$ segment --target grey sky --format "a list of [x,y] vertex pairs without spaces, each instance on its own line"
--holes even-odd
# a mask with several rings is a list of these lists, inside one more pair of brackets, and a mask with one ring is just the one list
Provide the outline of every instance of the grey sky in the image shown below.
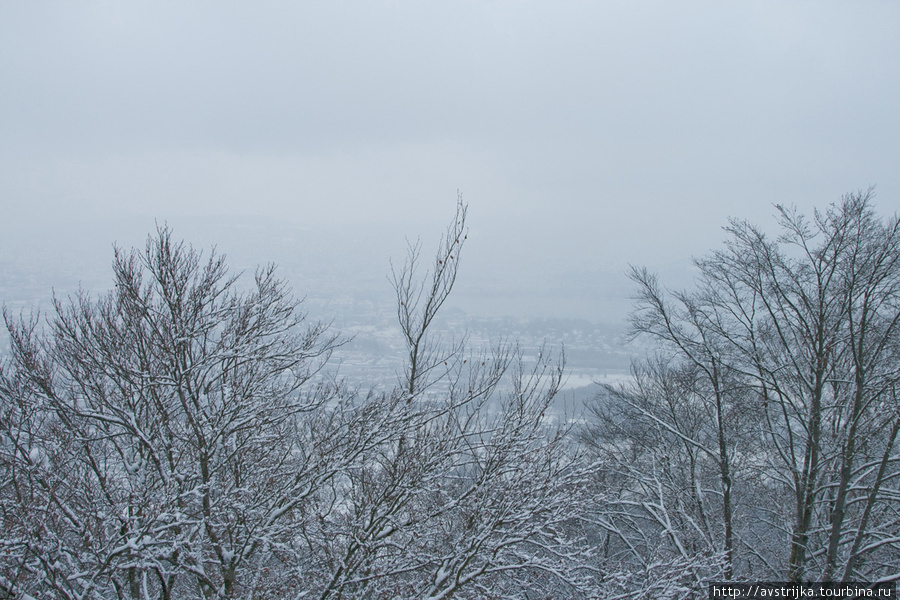
[[365,229],[373,235],[429,235],[451,216],[457,188],[470,204],[472,283],[503,273],[513,294],[518,280],[549,281],[562,264],[572,275],[623,271],[629,261],[664,266],[713,248],[729,215],[766,222],[774,202],[820,207],[847,192],[876,184],[880,208],[896,211],[900,189],[900,2],[611,2],[146,2],[109,0],[92,2],[0,2],[0,200],[8,230],[42,245],[47,232],[87,218],[179,220],[197,216],[262,217],[318,228]]

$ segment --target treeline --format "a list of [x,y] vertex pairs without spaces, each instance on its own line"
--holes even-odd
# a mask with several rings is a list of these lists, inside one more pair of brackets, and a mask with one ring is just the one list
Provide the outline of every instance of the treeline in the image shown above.
[[871,206],[871,193],[852,194],[809,219],[780,206],[780,235],[774,239],[746,221],[731,221],[725,248],[696,261],[697,277],[693,291],[668,291],[644,268],[631,272],[638,290],[631,322],[633,332],[659,341],[659,352],[634,365],[632,384],[607,389],[584,440],[601,459],[601,478],[608,491],[602,522],[609,541],[607,559],[666,589],[676,581],[697,588],[702,580],[729,578],[801,581],[896,581],[900,576],[900,455],[895,446],[900,416],[900,219],[880,219]]
[[425,273],[418,245],[392,274],[399,328],[406,343],[405,367],[392,391],[380,393],[352,387],[329,372],[329,354],[348,340],[309,319],[272,266],[260,269],[245,292],[217,254],[205,257],[161,227],[142,251],[115,251],[113,289],[105,295],[57,299],[48,318],[3,313],[12,343],[0,370],[0,597],[21,598],[648,598],[705,596],[707,581],[731,579],[884,580],[900,578],[900,456],[894,444],[900,425],[900,222],[876,215],[868,194],[854,194],[808,220],[781,208],[781,235],[773,240],[748,223],[732,222],[725,248],[697,261],[696,289],[668,292],[645,269],[632,272],[638,289],[632,332],[658,341],[656,354],[636,363],[629,384],[604,387],[584,419],[561,423],[549,410],[564,377],[564,356],[544,352],[530,361],[505,341],[478,352],[461,339],[441,340],[431,324],[453,288],[467,232],[462,202]]

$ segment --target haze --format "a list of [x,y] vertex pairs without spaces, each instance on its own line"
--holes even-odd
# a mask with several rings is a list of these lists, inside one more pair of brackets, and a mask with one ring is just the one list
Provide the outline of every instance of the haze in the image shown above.
[[453,212],[458,189],[469,204],[470,235],[456,301],[468,313],[575,316],[596,321],[619,321],[627,309],[628,284],[622,275],[629,263],[646,264],[678,278],[691,258],[719,245],[729,216],[770,224],[773,203],[795,204],[807,211],[839,199],[842,194],[876,185],[878,207],[894,213],[900,196],[900,4],[885,2],[403,2],[5,2],[0,5],[0,259],[12,279],[42,274],[56,287],[103,284],[113,243],[136,245],[160,222],[168,222],[178,234],[201,245],[216,243],[241,266],[273,260],[284,267],[301,294],[384,288],[389,257],[402,258],[406,238],[422,237],[428,251]]

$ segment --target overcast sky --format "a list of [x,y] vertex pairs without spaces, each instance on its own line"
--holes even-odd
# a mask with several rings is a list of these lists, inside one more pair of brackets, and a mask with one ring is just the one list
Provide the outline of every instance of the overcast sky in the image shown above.
[[[502,274],[514,297],[519,281],[549,281],[561,270],[571,273],[622,272],[629,262],[665,267],[717,246],[729,215],[769,224],[773,203],[795,203],[805,210],[837,200],[844,193],[876,185],[878,207],[893,213],[900,201],[900,2],[757,1],[425,2],[116,1],[36,2],[0,2],[0,199],[4,231],[41,246],[59,240],[58,231],[85,220],[109,224],[104,246],[124,235],[114,226],[118,219],[150,228],[155,220],[255,217],[325,231],[368,231],[349,251],[370,255],[374,238],[429,235],[450,218],[458,189],[470,205],[472,284]],[[8,260],[15,249],[0,243]]]

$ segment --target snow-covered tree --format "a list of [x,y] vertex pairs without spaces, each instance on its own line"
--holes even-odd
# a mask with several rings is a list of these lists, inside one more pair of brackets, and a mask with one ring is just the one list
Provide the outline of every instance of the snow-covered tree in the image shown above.
[[[780,235],[774,239],[746,221],[732,221],[725,248],[696,261],[697,287],[687,292],[667,292],[647,270],[634,270],[638,301],[632,322],[635,333],[657,340],[663,360],[641,365],[631,385],[609,389],[598,410],[599,424],[589,437],[600,455],[609,457],[619,481],[630,482],[598,509],[604,530],[620,550],[642,565],[675,564],[687,539],[701,540],[704,556],[717,558],[705,568],[710,574],[776,580],[897,580],[900,551],[898,528],[900,457],[896,445],[900,415],[900,217],[882,218],[873,209],[870,193],[856,193],[809,218],[780,206]],[[684,566],[694,569],[700,562],[688,559]]]
[[208,259],[172,239],[169,229],[162,228],[142,252],[115,252],[115,290],[96,300],[83,293],[67,302],[57,298],[48,333],[38,333],[34,323],[7,321],[13,345],[12,362],[3,378],[3,406],[17,418],[3,421],[4,467],[17,493],[3,493],[5,532],[20,532],[4,540],[8,556],[19,557],[14,571],[3,573],[7,581],[33,581],[33,595],[41,588],[63,598],[171,596],[177,593],[229,597],[237,586],[249,586],[267,549],[290,534],[288,514],[330,476],[328,442],[316,444],[306,424],[335,396],[333,387],[307,384],[339,341],[320,324],[309,325],[272,267],[259,270],[249,291],[238,293],[221,257],[213,253]]
[[48,320],[4,314],[11,341],[10,356],[0,367],[0,594],[18,597],[83,599],[98,598],[516,598],[539,592],[578,597],[590,594],[593,575],[581,526],[588,473],[567,436],[568,424],[549,421],[547,413],[562,380],[562,366],[546,352],[530,361],[512,346],[501,342],[482,355],[468,349],[465,338],[455,343],[432,336],[432,321],[453,287],[466,234],[464,205],[460,202],[429,275],[419,278],[417,247],[394,276],[399,324],[408,348],[406,365],[393,391],[360,393],[327,374],[327,359],[342,340],[322,324],[309,322],[272,266],[260,269],[244,292],[215,251],[206,259],[162,227],[142,251],[115,251],[113,290],[97,298],[83,292],[71,299],[57,299]]
[[562,379],[562,367],[545,352],[528,364],[514,346],[502,343],[482,354],[470,352],[463,341],[440,340],[431,334],[430,324],[452,289],[466,235],[464,206],[459,203],[456,218],[446,232],[428,275],[418,277],[419,247],[413,246],[403,267],[393,273],[399,323],[408,351],[406,364],[395,391],[390,420],[398,421],[395,433],[363,456],[337,480],[320,518],[310,522],[304,536],[325,578],[315,589],[318,598],[515,598],[555,590],[570,598],[590,593],[593,573],[578,518],[585,513],[587,471],[569,442],[566,424],[551,424],[546,416]]

